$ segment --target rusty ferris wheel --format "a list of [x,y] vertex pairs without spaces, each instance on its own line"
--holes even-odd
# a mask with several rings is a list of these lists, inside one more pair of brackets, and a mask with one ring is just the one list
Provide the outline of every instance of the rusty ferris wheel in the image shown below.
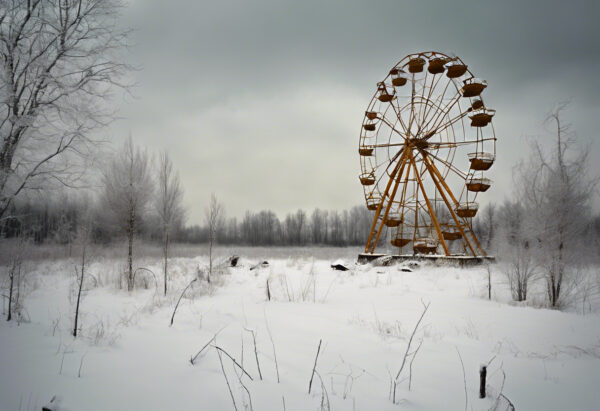
[[364,115],[359,142],[359,151],[361,171],[359,178],[364,190],[367,208],[375,212],[364,253],[374,253],[385,227],[391,230],[391,245],[399,248],[399,254],[412,250],[412,254],[430,254],[486,256],[472,228],[472,219],[478,211],[477,195],[491,188],[491,181],[485,175],[495,161],[496,139],[492,121],[495,111],[487,107],[481,95],[487,86],[487,82],[476,77],[461,59],[436,52],[422,52],[408,55],[395,65],[377,87]]

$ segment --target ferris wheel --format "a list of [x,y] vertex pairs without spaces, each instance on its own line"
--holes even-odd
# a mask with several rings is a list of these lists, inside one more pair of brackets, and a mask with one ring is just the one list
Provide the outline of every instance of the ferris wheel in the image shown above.
[[367,208],[375,212],[364,253],[374,253],[385,227],[391,230],[391,245],[400,249],[400,255],[412,246],[413,254],[486,255],[472,228],[472,219],[478,212],[477,196],[489,189],[492,183],[485,175],[495,161],[496,139],[492,121],[496,111],[487,107],[481,95],[487,87],[487,82],[476,77],[461,59],[437,52],[423,52],[406,56],[392,68],[387,76],[379,83],[364,115],[359,142],[359,152],[361,171],[359,179],[363,187]]

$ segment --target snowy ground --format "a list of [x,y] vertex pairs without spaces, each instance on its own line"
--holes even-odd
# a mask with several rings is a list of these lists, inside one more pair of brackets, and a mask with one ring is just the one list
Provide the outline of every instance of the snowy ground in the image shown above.
[[[239,267],[228,269],[210,285],[198,280],[185,295],[170,328],[169,321],[180,292],[207,262],[206,257],[182,257],[171,260],[171,291],[162,298],[151,275],[139,273],[138,288],[131,294],[117,286],[122,262],[103,255],[91,263],[82,306],[82,333],[75,341],[71,335],[75,289],[73,260],[63,259],[27,263],[25,307],[26,323],[0,321],[0,410],[38,410],[56,394],[60,410],[226,410],[235,408],[224,376],[225,372],[238,410],[464,410],[507,409],[505,400],[495,405],[499,390],[520,410],[600,410],[600,317],[597,307],[585,315],[511,304],[507,286],[497,268],[493,268],[493,298],[487,301],[487,271],[482,267],[464,269],[423,265],[405,273],[406,264],[388,267],[356,266],[345,249],[340,250],[351,270],[346,272],[331,270],[333,260],[313,259],[309,251],[286,257],[281,250],[271,260],[266,249],[262,252],[270,266],[249,270],[259,260],[258,253],[242,253]],[[423,342],[414,360],[410,355],[398,381],[395,405],[390,399],[390,376],[398,373],[413,329],[426,303],[430,306],[412,342],[411,353]],[[479,365],[488,363],[489,398],[479,399]],[[240,362],[253,380],[238,370],[224,353],[222,370],[215,344]],[[155,258],[139,262],[159,276],[160,264]],[[308,389],[319,341],[322,341],[310,395]],[[190,360],[217,332],[217,337],[191,365]],[[255,331],[259,374],[251,331]],[[267,279],[272,301],[267,301]]]

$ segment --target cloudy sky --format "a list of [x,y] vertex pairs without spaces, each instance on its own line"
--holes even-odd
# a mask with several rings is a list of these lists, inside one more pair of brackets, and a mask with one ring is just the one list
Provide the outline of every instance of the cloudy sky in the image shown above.
[[459,55],[476,75],[490,82],[485,94],[486,105],[498,110],[494,121],[498,142],[497,161],[489,174],[496,183],[485,197],[498,202],[512,194],[512,167],[527,156],[527,140],[537,136],[550,144],[552,139],[542,120],[558,101],[572,100],[566,116],[581,142],[593,142],[592,162],[600,158],[600,41],[600,1],[510,1],[307,0],[297,1],[253,0],[213,1],[187,0],[133,0],[125,10],[122,24],[136,28],[130,59],[142,69],[136,73],[135,97],[121,100],[123,119],[107,130],[117,144],[131,131],[136,142],[154,151],[168,149],[182,177],[190,223],[200,223],[211,191],[225,204],[228,216],[242,216],[245,210],[273,209],[280,217],[299,208],[346,208],[363,202],[357,147],[362,117],[377,84],[406,53],[433,50]]

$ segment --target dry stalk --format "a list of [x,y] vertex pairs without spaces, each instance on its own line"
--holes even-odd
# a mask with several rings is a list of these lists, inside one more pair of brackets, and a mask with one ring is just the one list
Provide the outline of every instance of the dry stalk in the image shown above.
[[311,376],[309,383],[308,393],[310,394],[314,375],[316,371],[317,362],[320,351],[322,340],[320,339],[317,352],[316,354],[314,363],[312,371]]
[[264,314],[266,326],[270,340],[272,345],[274,358],[276,372],[277,378],[277,382],[280,383],[280,379],[277,359],[275,346],[273,338],[271,332],[266,314],[266,311],[264,311]]
[[212,345],[213,348],[229,357],[234,364],[235,365],[251,380],[253,380],[253,379],[249,373],[227,352],[220,347],[215,345]]
[[217,352],[219,359],[222,371],[232,400],[234,408],[237,411],[237,407],[233,393],[224,368],[221,355],[221,351],[217,350]]
[[455,347],[459,358],[460,360],[463,374],[463,378],[465,395],[465,411],[467,411],[468,407],[468,396],[467,391],[466,376],[463,359],[457,347]]
[[[412,332],[404,354],[402,362],[400,367],[393,382],[393,392],[392,399],[393,403],[396,403],[396,390],[399,383],[399,379],[402,372],[406,364],[407,358],[412,355],[414,361],[414,357],[420,346],[420,344],[416,351],[412,352],[410,351],[413,339],[430,305],[430,303],[425,304],[422,300],[423,310]],[[409,385],[410,387],[410,380]]]
[[261,372],[260,365],[258,357],[256,341],[256,335],[255,331],[250,329],[244,328],[247,331],[251,333],[253,340],[254,349],[255,357],[256,362],[260,380],[263,380],[262,374]]
[[175,307],[171,318],[170,325],[171,326],[173,325],[174,317],[177,309],[183,296],[187,290],[193,283],[197,281],[197,278],[194,278],[184,289],[181,294],[177,302]]

